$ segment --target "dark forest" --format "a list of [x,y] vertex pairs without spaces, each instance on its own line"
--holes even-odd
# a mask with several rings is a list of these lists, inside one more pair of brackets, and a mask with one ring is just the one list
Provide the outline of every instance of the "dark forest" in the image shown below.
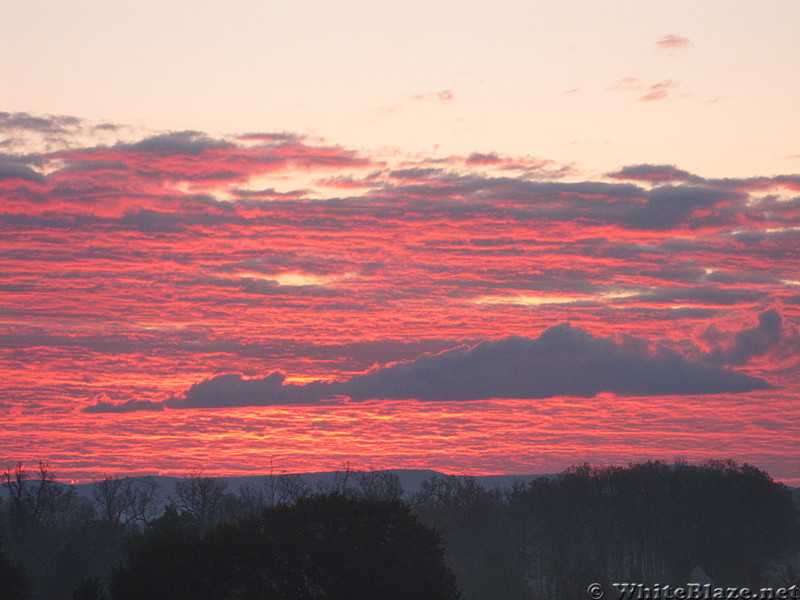
[[41,600],[228,599],[457,600],[584,598],[590,582],[609,586],[616,581],[684,586],[698,566],[719,586],[778,587],[800,584],[800,529],[798,492],[772,480],[763,470],[729,461],[710,461],[702,464],[647,462],[621,467],[575,466],[562,473],[507,487],[484,488],[475,478],[437,475],[426,480],[412,493],[405,493],[393,471],[341,471],[330,484],[313,486],[298,475],[264,476],[257,484],[231,489],[226,480],[193,473],[167,492],[150,479],[105,477],[93,483],[90,496],[58,482],[46,462],[29,471],[23,464],[3,472],[0,508],[0,599]]

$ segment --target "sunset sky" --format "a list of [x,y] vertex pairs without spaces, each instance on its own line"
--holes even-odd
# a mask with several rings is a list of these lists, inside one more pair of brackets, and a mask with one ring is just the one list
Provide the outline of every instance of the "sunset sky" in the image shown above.
[[58,477],[82,481],[106,474],[233,475],[363,468],[428,468],[458,474],[553,473],[575,463],[622,464],[637,460],[731,458],[763,468],[777,479],[800,486],[800,36],[800,3],[740,1],[356,2],[0,1],[0,358],[0,466],[49,460]]

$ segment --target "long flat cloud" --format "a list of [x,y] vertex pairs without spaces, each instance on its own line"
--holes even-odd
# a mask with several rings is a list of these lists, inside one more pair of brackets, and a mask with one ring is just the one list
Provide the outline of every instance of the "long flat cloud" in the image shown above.
[[510,336],[497,341],[487,341],[471,348],[463,347],[435,355],[424,355],[414,361],[377,369],[344,384],[352,399],[384,398],[389,399],[419,398],[425,400],[475,400],[493,398],[519,398],[536,399],[557,396],[591,397],[603,392],[631,395],[665,395],[735,393],[770,387],[763,380],[698,362],[691,362],[675,352],[662,348],[650,348],[641,340],[628,337],[618,341],[592,335],[583,329],[564,323],[547,329],[537,338]]
[[[626,395],[694,395],[747,392],[771,387],[765,380],[704,362],[691,361],[674,351],[627,336],[617,340],[593,335],[578,327],[563,323],[545,330],[538,338],[514,336],[451,349],[437,354],[424,354],[413,360],[382,366],[339,383],[286,384],[283,374],[272,373],[262,378],[246,379],[238,374],[225,374],[197,383],[184,393],[163,402],[169,408],[212,408],[306,404],[342,396],[357,401],[376,399],[412,399],[428,401],[466,401],[499,398],[539,399],[557,396],[591,397],[604,392]],[[164,406],[129,401],[122,404],[97,403],[87,408],[87,412],[127,412],[137,410],[158,410]]]

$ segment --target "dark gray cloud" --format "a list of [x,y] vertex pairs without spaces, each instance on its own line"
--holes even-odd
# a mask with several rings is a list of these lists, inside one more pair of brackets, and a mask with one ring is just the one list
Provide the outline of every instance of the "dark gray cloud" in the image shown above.
[[800,354],[800,338],[796,330],[784,321],[782,316],[777,309],[773,308],[762,312],[759,316],[757,325],[733,333],[720,331],[714,324],[708,327],[702,337],[706,341],[718,346],[707,355],[706,359],[712,363],[736,366],[745,364],[752,359],[763,356],[771,352],[775,352],[780,356],[796,355]]
[[492,398],[543,398],[557,396],[591,397],[602,392],[639,395],[702,394],[743,392],[770,387],[764,380],[699,362],[690,362],[681,355],[663,348],[650,349],[644,341],[628,337],[620,341],[594,336],[582,329],[565,323],[547,329],[536,339],[512,336],[496,341],[487,341],[471,348],[463,347],[434,355],[424,355],[413,361],[384,367],[354,378],[345,384],[346,394],[354,399],[384,398],[389,399],[417,398],[424,400],[474,400]]
[[240,374],[224,374],[192,385],[184,395],[168,399],[165,404],[171,408],[209,408],[302,404],[315,403],[329,396],[332,384],[320,383],[312,383],[304,385],[286,384],[284,374],[274,372],[263,378],[253,379],[244,379]]
[[214,149],[233,148],[234,144],[211,138],[201,132],[186,130],[188,131],[173,132],[152,136],[132,144],[119,145],[119,147],[135,151],[171,155],[201,155],[205,150]]
[[[465,401],[498,398],[540,399],[556,396],[591,397],[604,392],[626,395],[694,395],[744,392],[772,387],[764,380],[705,362],[693,361],[670,349],[628,336],[618,340],[595,336],[580,328],[564,323],[545,330],[538,338],[514,336],[451,349],[437,354],[424,354],[413,360],[380,367],[342,382],[317,382],[303,385],[286,383],[283,374],[273,372],[264,378],[246,379],[238,374],[223,374],[195,384],[182,395],[169,399],[164,404],[171,408],[206,408],[306,404],[342,397],[357,401],[376,399],[414,399],[428,401]],[[85,410],[93,412],[117,412],[137,409],[134,400],[121,406],[99,402]],[[151,411],[150,405],[142,405],[142,409]]]
[[499,162],[503,159],[496,153],[481,153],[473,152],[466,158],[465,162],[468,164],[480,165],[489,164],[494,164]]
[[[337,227],[337,217],[401,218],[406,222],[443,217],[461,221],[489,215],[525,221],[581,222],[590,225],[612,224],[632,230],[667,230],[688,225],[742,225],[742,219],[766,219],[793,209],[785,199],[757,209],[745,204],[748,194],[778,187],[800,190],[799,175],[743,179],[705,179],[669,164],[633,164],[607,175],[616,181],[555,182],[521,177],[499,177],[420,166],[373,173],[357,182],[373,190],[364,197],[311,201],[303,190],[289,192],[234,190],[240,199],[226,204],[230,210],[260,206],[264,210],[245,212],[250,220],[285,211],[296,200],[305,207],[324,206],[330,218],[321,220],[320,226]],[[340,148],[304,146],[299,137],[288,134],[249,134],[239,138],[269,145],[240,145],[195,131],[178,131],[147,137],[136,142],[86,148],[59,154],[62,164],[47,177],[54,187],[46,199],[60,205],[66,199],[83,206],[113,198],[129,198],[153,194],[152,202],[145,208],[156,209],[156,202],[187,209],[183,202],[134,183],[182,180],[202,184],[221,182],[238,183],[283,164],[332,165],[366,164],[366,160]],[[0,112],[0,131],[31,131],[55,137],[80,132],[89,125],[71,116],[38,116],[25,113]],[[179,232],[183,224],[165,221],[172,218],[145,213],[120,225],[162,233]],[[5,165],[0,158],[0,179],[15,178],[42,183],[43,176],[19,162]],[[492,153],[474,153],[462,161],[467,165],[493,164],[507,159]],[[315,227],[313,222],[299,221],[293,225]],[[29,201],[37,202],[34,191],[27,191]],[[272,207],[268,200],[287,200]],[[112,131],[117,125],[98,126]],[[41,154],[40,160],[57,155]],[[95,171],[99,177],[87,179]]]
[[706,186],[661,186],[647,193],[647,202],[639,208],[631,210],[626,216],[627,225],[637,229],[658,230],[672,229],[685,222],[695,208],[712,206],[719,203],[742,195]]
[[698,303],[713,305],[733,306],[742,303],[752,303],[764,301],[764,292],[757,289],[725,288],[710,286],[689,286],[679,287],[672,287],[658,288],[647,290],[623,300],[629,302],[667,304]]
[[[432,177],[424,176],[381,188],[380,194],[392,197],[423,214],[431,212],[430,200],[437,200],[436,209],[451,218],[473,218],[481,214],[502,212],[519,220],[548,220],[574,223],[577,214],[588,223],[609,223],[636,230],[669,230],[690,222],[697,208],[711,208],[730,202],[743,202],[748,195],[732,183],[699,185],[705,180],[686,174],[688,183],[662,185],[648,189],[629,183],[532,181],[521,178],[477,176],[442,173]],[[662,171],[666,168],[655,166],[641,166],[630,169]],[[721,212],[713,217],[716,224],[723,224],[727,215]],[[655,180],[662,183],[669,179]],[[672,169],[673,173],[685,173]]]
[[18,180],[26,181],[41,184],[45,182],[45,177],[40,173],[26,166],[12,162],[3,161],[0,157],[0,181],[17,179]]
[[334,288],[316,284],[306,285],[282,285],[278,281],[245,277],[234,279],[214,277],[206,277],[194,281],[192,285],[208,286],[235,289],[244,293],[261,296],[297,295],[304,296],[327,297],[339,296],[340,292]]
[[37,115],[32,115],[26,112],[0,112],[0,130],[6,131],[11,130],[27,130],[47,134],[60,134],[69,132],[74,130],[82,125],[83,121],[77,117],[62,115],[55,116],[49,115],[45,116]]
[[82,412],[91,413],[124,413],[140,411],[163,411],[165,406],[163,403],[140,400],[129,400],[125,402],[116,404],[105,400],[99,400],[95,403],[84,408]]
[[235,215],[212,212],[171,212],[148,209],[140,209],[134,212],[129,212],[117,219],[105,219],[103,223],[123,231],[130,230],[145,233],[175,233],[182,232],[193,226],[216,226],[236,224],[246,224],[246,219]]
[[637,164],[639,165],[629,165],[624,167],[618,171],[610,173],[608,176],[615,179],[624,180],[642,181],[653,183],[679,182],[701,183],[703,179],[684,170],[679,169],[673,165]]
[[305,189],[292,190],[287,192],[280,192],[272,188],[264,188],[266,189],[253,190],[237,189],[231,190],[231,194],[235,195],[243,206],[253,205],[258,206],[262,200],[290,200],[302,198],[310,193]]
[[[457,221],[499,215],[522,222],[544,221],[575,222],[577,218],[588,225],[614,224],[627,229],[664,231],[697,222],[701,211],[716,225],[735,222],[750,188],[760,189],[773,185],[798,185],[794,180],[723,181],[705,180],[670,165],[631,165],[609,176],[620,181],[553,182],[519,177],[496,177],[419,167],[389,171],[387,180],[371,176],[361,183],[373,189],[366,197],[313,200],[303,197],[303,191],[279,194],[272,190],[237,192],[239,199],[226,204],[227,210],[260,208],[243,212],[250,221],[277,214],[282,218],[291,213],[286,209],[296,200],[305,208],[324,206],[326,215],[316,227],[344,227],[340,220],[355,216],[378,219],[401,218],[406,222],[441,217]],[[112,147],[96,147],[68,155],[63,166],[49,177],[55,186],[48,198],[59,203],[66,199],[81,205],[142,194],[142,189],[127,189],[137,180],[152,182],[180,180],[201,183],[240,182],[282,163],[296,162],[322,165],[358,164],[364,160],[340,149],[278,146],[247,148],[194,131],[181,131],[152,136],[134,143],[118,143]],[[122,225],[163,233],[178,232],[184,225],[169,217],[149,219],[156,214],[143,213],[139,219],[129,218]],[[41,176],[25,166],[0,167],[0,179],[11,176],[41,182]],[[155,192],[150,209],[157,203],[188,210],[187,198],[171,198]],[[44,128],[63,126],[56,120],[29,116],[10,120]],[[494,155],[471,155],[472,161],[493,160]],[[314,222],[298,221],[293,225],[315,227]],[[93,171],[99,175],[90,182],[86,179]],[[279,203],[263,202],[280,199]]]
[[363,265],[337,257],[331,257],[309,253],[300,253],[293,251],[271,249],[265,251],[259,257],[249,257],[238,261],[217,266],[214,270],[223,273],[253,272],[267,275],[280,272],[280,268],[289,268],[298,269],[305,273],[320,275],[327,275],[344,272],[348,269],[360,269]]
[[421,179],[443,174],[445,172],[438,168],[409,168],[403,169],[392,170],[389,174],[390,177],[397,179]]
[[254,132],[243,134],[238,136],[238,139],[249,141],[253,141],[265,143],[271,143],[275,144],[280,143],[286,143],[297,144],[302,143],[306,136],[300,134],[288,132],[278,132],[268,133]]
[[123,173],[129,171],[129,167],[123,162],[119,160],[101,160],[71,159],[68,165],[63,168],[61,172],[118,172]]

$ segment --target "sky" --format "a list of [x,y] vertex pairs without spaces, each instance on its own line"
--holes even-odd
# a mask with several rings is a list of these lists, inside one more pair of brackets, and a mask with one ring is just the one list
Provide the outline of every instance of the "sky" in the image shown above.
[[724,457],[754,464],[786,483],[800,484],[800,162],[799,3],[792,2],[354,2],[0,2],[0,79],[0,464],[48,462],[61,479],[83,481],[109,474],[230,475],[364,468],[425,468],[460,474],[554,473],[576,463],[617,464],[653,459],[699,461]]

